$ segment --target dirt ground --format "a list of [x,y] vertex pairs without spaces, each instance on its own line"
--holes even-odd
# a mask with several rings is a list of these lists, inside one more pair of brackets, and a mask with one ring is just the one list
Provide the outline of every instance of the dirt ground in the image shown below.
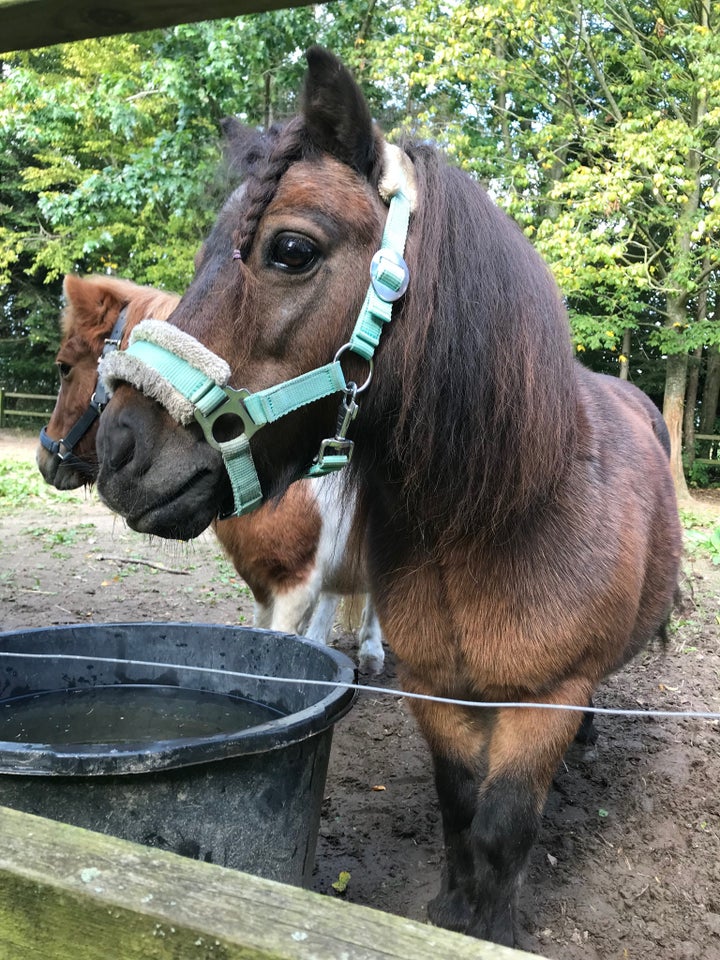
[[[600,737],[594,749],[572,748],[559,769],[548,802],[541,834],[532,854],[520,900],[522,929],[518,947],[554,960],[720,960],[720,728],[717,721],[606,717],[597,720]],[[129,530],[92,495],[79,492],[66,501],[32,502],[11,514],[0,510],[0,628],[5,629],[77,622],[148,619],[252,623],[252,596],[223,559],[210,533],[187,546],[148,539]],[[437,891],[441,860],[441,831],[428,753],[403,700],[362,693],[352,711],[336,726],[318,847],[314,889],[337,897],[332,885],[342,870],[351,873],[345,899],[423,921],[426,901]],[[720,566],[697,560],[687,563],[683,606],[673,622],[668,649],[650,649],[603,685],[595,701],[598,706],[720,711]],[[0,456],[32,458],[32,445],[0,436]],[[362,682],[396,685],[393,657],[388,653],[386,673]],[[356,650],[353,635],[336,628],[336,645],[352,656]],[[720,501],[707,497],[701,506],[720,521]],[[157,566],[131,562],[135,557]]]

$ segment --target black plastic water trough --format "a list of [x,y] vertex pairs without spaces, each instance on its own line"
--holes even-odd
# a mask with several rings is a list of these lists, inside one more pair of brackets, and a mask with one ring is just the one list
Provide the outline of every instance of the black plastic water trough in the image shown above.
[[[0,804],[291,884],[308,884],[312,871],[333,726],[351,707],[355,692],[343,686],[310,685],[307,679],[353,684],[354,664],[341,653],[302,638],[269,631],[219,625],[170,623],[120,623],[67,626],[0,633]],[[183,723],[164,717],[155,740],[153,715],[145,700],[156,701],[179,703],[186,715]],[[234,710],[248,700],[258,707],[261,716],[235,724]],[[235,677],[229,671],[292,679],[293,683]]]

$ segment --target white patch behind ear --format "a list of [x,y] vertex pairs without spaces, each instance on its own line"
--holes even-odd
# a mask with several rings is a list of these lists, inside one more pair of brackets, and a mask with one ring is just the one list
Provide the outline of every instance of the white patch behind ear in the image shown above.
[[411,159],[398,147],[383,141],[383,170],[378,186],[378,190],[383,200],[388,203],[397,192],[402,191],[410,202],[411,211],[415,209],[417,201],[417,187],[414,168]]

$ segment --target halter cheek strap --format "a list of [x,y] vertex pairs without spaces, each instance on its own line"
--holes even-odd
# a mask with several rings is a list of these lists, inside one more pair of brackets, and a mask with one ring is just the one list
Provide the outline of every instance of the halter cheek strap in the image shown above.
[[[325,439],[305,477],[321,476],[342,468],[351,459],[353,444],[345,435],[359,408],[355,398],[370,384],[373,357],[385,325],[392,320],[392,305],[406,293],[410,274],[403,258],[411,210],[416,198],[410,159],[397,148],[386,144],[384,173],[380,183],[380,194],[389,205],[381,246],[371,261],[370,285],[350,340],[340,348],[332,362],[255,394],[229,386],[230,369],[227,363],[192,337],[171,324],[148,319],[135,326],[127,349],[102,361],[99,373],[110,393],[117,382],[127,382],[160,403],[176,421],[186,426],[194,418],[200,423],[208,443],[220,451],[232,485],[234,501],[233,517],[251,512],[264,502],[250,447],[250,439],[262,426],[276,421],[295,410],[336,393],[343,393],[335,436]],[[361,387],[346,382],[339,359],[347,349],[370,363],[370,375]],[[230,415],[241,418],[243,432],[230,441],[217,440],[214,431],[217,421]]]

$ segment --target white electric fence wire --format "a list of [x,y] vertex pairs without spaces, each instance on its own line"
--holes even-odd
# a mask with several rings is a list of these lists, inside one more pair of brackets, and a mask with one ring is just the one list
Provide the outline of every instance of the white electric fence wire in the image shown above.
[[0,659],[7,658],[53,659],[129,665],[191,671],[201,674],[219,674],[225,676],[278,683],[348,689],[366,693],[373,693],[400,698],[419,700],[470,708],[492,709],[509,708],[559,710],[608,715],[654,718],[720,720],[720,712],[708,711],[613,708],[523,701],[505,702],[466,700],[435,696],[370,685],[313,679],[281,677],[200,666],[123,658],[99,657],[81,655],[0,651]]

